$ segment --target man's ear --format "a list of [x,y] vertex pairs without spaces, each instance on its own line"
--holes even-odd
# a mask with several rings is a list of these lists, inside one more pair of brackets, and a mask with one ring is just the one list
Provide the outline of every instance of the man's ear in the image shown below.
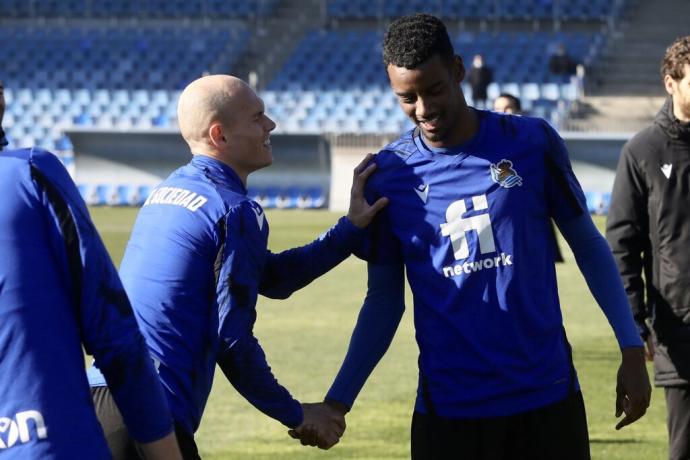
[[223,130],[223,128],[220,123],[213,123],[209,128],[209,137],[213,145],[219,146],[217,145],[223,144],[227,142]]
[[664,85],[666,90],[669,95],[673,95],[677,89],[677,82],[668,74],[664,76]]
[[453,55],[452,67],[453,77],[456,82],[459,83],[463,81],[465,77],[466,73],[464,64],[462,58],[458,55]]

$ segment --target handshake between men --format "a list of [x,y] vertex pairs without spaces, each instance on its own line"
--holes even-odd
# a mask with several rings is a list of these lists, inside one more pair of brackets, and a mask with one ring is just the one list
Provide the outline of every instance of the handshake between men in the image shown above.
[[336,407],[330,403],[323,402],[321,403],[303,403],[302,406],[304,417],[303,423],[296,428],[288,431],[288,434],[295,439],[299,439],[302,445],[317,446],[322,449],[326,450],[337,444],[344,433],[346,426],[344,415],[346,411]]

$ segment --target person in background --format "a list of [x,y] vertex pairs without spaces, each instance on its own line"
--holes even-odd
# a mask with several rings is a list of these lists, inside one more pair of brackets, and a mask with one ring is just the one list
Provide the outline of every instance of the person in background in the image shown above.
[[0,80],[0,151],[9,144],[6,138],[5,133],[2,127],[2,121],[4,117],[4,113],[6,108],[6,103],[4,95],[4,86],[2,80]]
[[485,65],[483,57],[480,53],[473,57],[472,66],[468,73],[468,81],[472,90],[472,96],[475,106],[484,109],[488,108],[487,103],[488,94],[487,93],[488,86],[493,82],[493,72],[491,68]]
[[653,360],[655,386],[664,388],[666,401],[670,460],[687,460],[690,456],[690,196],[690,74],[690,35],[675,40],[666,51],[661,64],[661,75],[668,98],[651,125],[638,133],[623,146],[617,169],[607,221],[606,236],[615,257],[641,337],[645,341],[648,359]]

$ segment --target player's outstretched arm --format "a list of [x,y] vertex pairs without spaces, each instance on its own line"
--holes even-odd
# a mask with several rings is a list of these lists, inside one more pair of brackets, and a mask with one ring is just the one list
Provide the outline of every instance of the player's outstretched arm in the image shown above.
[[589,214],[584,214],[569,221],[557,221],[560,230],[573,251],[578,265],[595,299],[607,318],[614,331],[622,353],[622,362],[617,375],[616,413],[617,417],[625,413],[625,417],[615,427],[619,429],[635,421],[644,415],[651,399],[651,388],[644,360],[644,348],[633,319],[626,295],[614,260],[606,241],[596,228]]
[[278,253],[268,253],[259,288],[260,294],[273,298],[286,298],[295,291],[302,288],[329,271],[348,257],[358,246],[362,237],[362,229],[369,225],[378,212],[388,204],[388,198],[380,198],[370,205],[365,196],[364,189],[367,181],[377,168],[370,154],[354,169],[349,211],[346,218],[341,218],[338,223],[310,244]]
[[368,263],[368,287],[367,294],[354,329],[345,359],[326,397],[326,401],[333,407],[345,413],[350,409],[369,376],[388,348],[394,336],[404,311],[404,270],[402,264],[392,265],[379,265]]
[[303,410],[299,402],[292,397],[288,390],[279,383],[274,376],[268,364],[264,353],[257,339],[249,332],[236,339],[229,338],[223,339],[228,345],[226,349],[220,351],[217,362],[227,379],[242,396],[255,407],[266,415],[279,421],[290,428],[295,428],[301,425],[304,420]]

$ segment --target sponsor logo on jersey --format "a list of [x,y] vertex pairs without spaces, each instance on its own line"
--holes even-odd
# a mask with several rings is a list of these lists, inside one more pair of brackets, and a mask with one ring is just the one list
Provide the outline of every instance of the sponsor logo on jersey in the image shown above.
[[260,230],[262,230],[265,220],[265,215],[263,210],[259,204],[254,202],[250,202],[251,206],[256,218],[259,229]]
[[19,412],[12,418],[4,417],[0,417],[0,451],[7,449],[19,444],[25,444],[34,439],[40,440],[47,438],[47,429],[42,415],[39,411],[33,410]]
[[492,180],[505,188],[510,188],[514,186],[522,186],[522,179],[513,167],[512,161],[504,159],[495,164],[491,164],[490,169]]
[[670,164],[663,164],[660,169],[661,169],[662,172],[667,179],[670,179],[670,177],[672,169],[672,164],[668,163]]
[[182,188],[170,187],[158,187],[153,190],[143,205],[145,206],[157,204],[160,205],[173,205],[183,207],[195,213],[200,208],[208,201],[206,197]]
[[[467,207],[464,199],[453,202],[446,210],[446,223],[441,223],[441,234],[450,238],[455,260],[467,259],[470,254],[467,234],[471,232],[476,233],[479,246],[479,253],[482,255],[496,252],[494,237],[488,207],[487,195],[478,195],[471,198],[474,211],[487,211],[487,212],[466,217]],[[459,264],[443,267],[443,274],[447,277],[473,273],[485,269],[492,269],[501,266],[513,266],[512,255],[503,252],[499,255],[489,257],[474,261],[467,261]]]
[[420,184],[420,185],[414,188],[414,190],[421,200],[425,203],[427,203],[428,196],[429,190],[429,185],[427,184]]

